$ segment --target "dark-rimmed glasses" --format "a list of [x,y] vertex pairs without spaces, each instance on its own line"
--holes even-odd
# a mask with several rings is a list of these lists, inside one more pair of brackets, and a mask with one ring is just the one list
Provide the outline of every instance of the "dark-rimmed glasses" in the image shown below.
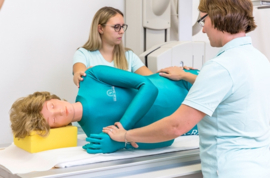
[[[109,26],[113,28],[114,28],[115,32],[120,32],[121,31],[121,27],[125,33],[126,29],[127,31],[128,25],[127,24],[123,24],[122,26],[119,24],[117,24],[113,26]],[[103,24],[106,25],[108,24]]]
[[203,28],[205,23],[205,18],[209,15],[207,14],[205,15],[196,22],[199,23]]

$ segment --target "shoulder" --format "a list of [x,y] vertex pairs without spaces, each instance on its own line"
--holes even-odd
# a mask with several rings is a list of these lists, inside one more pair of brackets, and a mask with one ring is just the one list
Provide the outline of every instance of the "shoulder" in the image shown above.
[[125,56],[128,62],[134,62],[135,60],[135,62],[139,60],[140,60],[138,56],[130,49],[126,49],[125,54]]
[[202,78],[206,79],[219,77],[226,76],[231,76],[230,71],[226,65],[224,65],[218,61],[214,60],[209,60],[211,61],[207,61],[203,66],[203,67],[199,73],[200,74],[199,77]]
[[78,48],[76,52],[85,53],[91,52],[90,51],[84,48],[79,48],[79,50]]
[[131,49],[127,49],[125,53],[126,57],[128,56],[132,57],[131,56],[135,55],[133,51]]
[[137,55],[131,50],[129,49],[125,51],[125,55],[127,59],[137,57]]
[[88,50],[84,48],[80,48],[75,52],[78,53],[79,53],[87,55],[94,55],[98,53],[99,51],[98,50],[92,51]]

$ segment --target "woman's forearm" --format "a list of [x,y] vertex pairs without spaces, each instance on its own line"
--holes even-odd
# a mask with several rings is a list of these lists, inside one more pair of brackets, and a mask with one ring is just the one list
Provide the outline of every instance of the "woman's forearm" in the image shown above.
[[173,114],[158,121],[150,125],[140,128],[129,130],[126,135],[126,138],[128,142],[133,142],[152,143],[161,142],[173,139],[181,135],[182,135],[190,130],[205,116],[205,114],[195,109],[185,105],[181,105],[179,109],[174,113]]
[[152,75],[153,73],[153,72],[149,70],[146,66],[143,66],[141,67],[135,71],[135,73],[145,76]]
[[84,72],[86,71],[86,66],[82,63],[77,63],[73,65],[73,74],[75,74],[75,73],[80,71],[81,73],[81,71]]
[[179,136],[177,133],[175,128],[168,122],[162,122],[170,120],[167,118],[162,119],[164,120],[158,121],[150,125],[140,128],[129,130],[127,131],[126,136],[126,140],[129,142],[135,142],[148,143],[152,143],[161,142],[173,139]]
[[186,72],[185,76],[183,77],[183,81],[184,80],[191,83],[192,85],[194,83],[197,77],[198,76],[191,73]]

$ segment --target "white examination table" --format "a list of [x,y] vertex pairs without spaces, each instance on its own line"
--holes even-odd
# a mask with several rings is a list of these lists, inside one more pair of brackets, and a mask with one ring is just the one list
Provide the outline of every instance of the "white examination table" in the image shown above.
[[[55,177],[62,177],[73,178],[78,177],[82,178],[95,177],[138,177],[142,178],[145,177],[149,178],[154,177],[170,177],[193,178],[202,178],[200,163],[199,152],[199,148],[195,148],[187,150],[176,151],[165,153],[124,159],[105,161],[107,162],[101,162],[70,167],[64,168],[54,168],[47,171],[34,172],[23,174],[19,174],[15,175],[11,173],[3,167],[0,166],[0,177],[9,178],[15,178],[19,177],[23,178],[42,177],[50,178]],[[185,139],[188,139],[197,136],[186,136]]]

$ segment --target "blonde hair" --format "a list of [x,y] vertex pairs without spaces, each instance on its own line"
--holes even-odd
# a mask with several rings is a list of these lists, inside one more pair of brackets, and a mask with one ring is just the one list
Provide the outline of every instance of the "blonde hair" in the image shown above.
[[23,138],[29,135],[32,131],[36,131],[38,135],[45,136],[49,133],[50,127],[41,113],[41,111],[43,107],[44,102],[49,100],[52,99],[60,99],[58,96],[50,94],[49,92],[36,92],[26,97],[20,98],[14,102],[11,108],[10,113],[11,128],[13,133],[16,138]]
[[[88,41],[81,47],[91,51],[93,51],[101,49],[102,45],[101,35],[99,34],[98,30],[98,26],[99,24],[103,26],[104,26],[111,17],[113,17],[118,14],[124,16],[122,12],[119,10],[112,7],[103,7],[97,11],[94,17],[92,22],[91,27],[89,38]],[[113,58],[115,66],[116,67],[120,69],[127,70],[128,68],[128,64],[125,55],[125,51],[129,50],[131,49],[125,48],[123,47],[122,40],[119,45],[115,45],[113,52]]]
[[253,12],[253,5],[251,1],[249,0],[201,0],[198,8],[199,10],[200,11],[208,14],[214,27],[219,30],[223,32],[227,32],[231,34],[235,34],[240,32],[241,31],[245,31],[245,33],[252,31],[256,28],[256,25],[254,21]]

